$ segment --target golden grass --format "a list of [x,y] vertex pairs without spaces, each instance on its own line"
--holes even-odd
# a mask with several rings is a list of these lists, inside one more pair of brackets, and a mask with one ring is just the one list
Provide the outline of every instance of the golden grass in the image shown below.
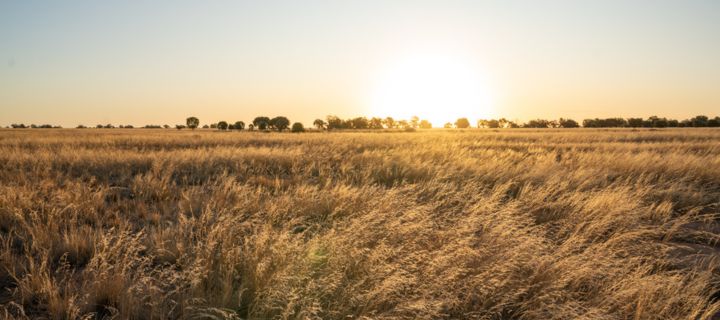
[[114,317],[123,319],[230,318],[267,319],[347,318],[610,319],[706,319],[720,312],[720,274],[717,242],[720,236],[720,131],[711,129],[643,130],[462,130],[401,133],[354,132],[313,134],[280,134],[134,130],[1,130],[0,139],[0,317],[70,319]]

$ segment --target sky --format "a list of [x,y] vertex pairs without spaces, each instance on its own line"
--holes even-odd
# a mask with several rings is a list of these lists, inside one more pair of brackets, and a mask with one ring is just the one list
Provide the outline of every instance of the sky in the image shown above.
[[57,124],[67,127],[102,123],[142,125],[183,123],[187,116],[197,116],[203,124],[220,121],[250,121],[256,116],[282,116],[310,125],[314,119],[332,115],[343,117],[383,116],[429,118],[436,127],[461,115],[472,119],[500,117],[523,121],[536,118],[645,117],[655,115],[683,119],[700,114],[720,115],[720,0],[587,1],[583,0],[483,1],[392,1],[388,0],[340,1],[68,1],[0,0],[0,126],[16,123]]

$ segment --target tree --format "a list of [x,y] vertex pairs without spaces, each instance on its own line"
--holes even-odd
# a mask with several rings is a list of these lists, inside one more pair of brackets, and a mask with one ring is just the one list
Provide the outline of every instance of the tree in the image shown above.
[[422,129],[430,129],[432,128],[432,124],[427,120],[421,120],[419,123],[419,127]]
[[396,126],[402,129],[406,129],[410,127],[408,121],[404,120],[399,120],[398,122],[397,120]]
[[419,124],[419,118],[416,116],[412,116],[410,122],[410,126],[413,128],[417,128]]
[[666,118],[660,118],[656,116],[652,116],[643,122],[645,127],[659,128],[663,128],[668,126],[668,122]]
[[643,125],[643,118],[628,118],[627,120],[628,126],[635,128],[642,127]]
[[242,121],[236,121],[234,125],[234,129],[240,131],[242,131],[245,127],[245,123]]
[[367,118],[363,117],[357,117],[350,120],[351,127],[354,129],[367,129],[369,123]]
[[368,125],[370,129],[383,129],[383,121],[381,118],[377,117],[374,117],[370,119]]
[[223,130],[223,131],[228,129],[228,123],[225,121],[220,121],[219,123],[218,121],[217,127],[219,130]]
[[529,121],[523,125],[523,127],[528,128],[547,128],[551,127],[551,125],[550,121],[542,119],[535,119]]
[[395,128],[395,120],[391,117],[386,117],[384,120],[384,124],[386,127],[387,128]]
[[580,126],[578,122],[572,119],[570,119],[560,118],[558,121],[558,125],[563,128],[577,128]]
[[184,126],[186,125],[183,125],[177,124],[176,127],[177,130],[181,130],[186,127]]
[[704,127],[708,126],[708,117],[703,115],[699,115],[689,120],[691,121],[693,127]]
[[499,121],[494,119],[486,120],[480,119],[482,120],[478,120],[477,124],[478,128],[498,128],[500,127],[500,123]]
[[187,127],[193,130],[197,128],[199,125],[199,120],[197,117],[191,116],[186,119],[186,123]]
[[612,118],[602,119],[597,118],[593,119],[587,119],[583,120],[583,127],[597,128],[616,127],[626,127],[628,124],[627,120],[620,118]]
[[260,130],[265,130],[268,128],[270,120],[268,117],[263,116],[259,116],[254,119],[253,122],[254,127],[258,128]]
[[283,116],[277,116],[269,121],[269,127],[281,132],[282,131],[286,129],[290,126],[290,122],[289,119]]
[[250,123],[248,126],[248,130],[250,131],[254,131],[255,126],[253,125],[255,124]]
[[325,129],[327,124],[321,119],[315,119],[313,123],[314,126],[319,130],[323,130]]
[[470,123],[468,119],[466,118],[460,118],[456,120],[455,125],[456,128],[464,129],[470,127]]
[[720,117],[716,116],[715,118],[711,119],[708,120],[708,126],[711,127],[720,127]]
[[504,118],[502,118],[498,120],[498,127],[501,128],[519,128],[520,126],[516,123],[513,121],[508,120]]
[[449,122],[448,122],[446,123],[445,123],[443,127],[446,128],[452,128],[453,124]]
[[336,116],[329,115],[326,119],[327,119],[327,128],[328,130],[339,129],[343,129],[345,126],[343,120]]
[[294,122],[291,128],[291,132],[295,133],[304,132],[305,130],[303,124],[299,122]]

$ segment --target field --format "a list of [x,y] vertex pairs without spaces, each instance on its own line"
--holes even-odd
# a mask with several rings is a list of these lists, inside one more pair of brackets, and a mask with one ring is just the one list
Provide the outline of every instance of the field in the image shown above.
[[270,133],[159,130],[19,129],[0,131],[0,318],[225,319],[463,318],[496,319],[708,319],[720,311],[720,224],[720,129],[629,130],[436,130],[412,132]]

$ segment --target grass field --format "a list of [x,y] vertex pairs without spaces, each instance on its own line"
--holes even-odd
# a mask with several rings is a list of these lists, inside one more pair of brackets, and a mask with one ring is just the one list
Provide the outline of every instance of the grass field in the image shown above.
[[707,319],[720,311],[720,265],[717,242],[720,236],[720,130],[705,129],[647,130],[438,130],[398,133],[355,132],[290,134],[160,130],[47,130],[0,130],[0,317],[65,319],[116,317],[120,319],[235,318],[251,319],[440,318],[517,319]]

